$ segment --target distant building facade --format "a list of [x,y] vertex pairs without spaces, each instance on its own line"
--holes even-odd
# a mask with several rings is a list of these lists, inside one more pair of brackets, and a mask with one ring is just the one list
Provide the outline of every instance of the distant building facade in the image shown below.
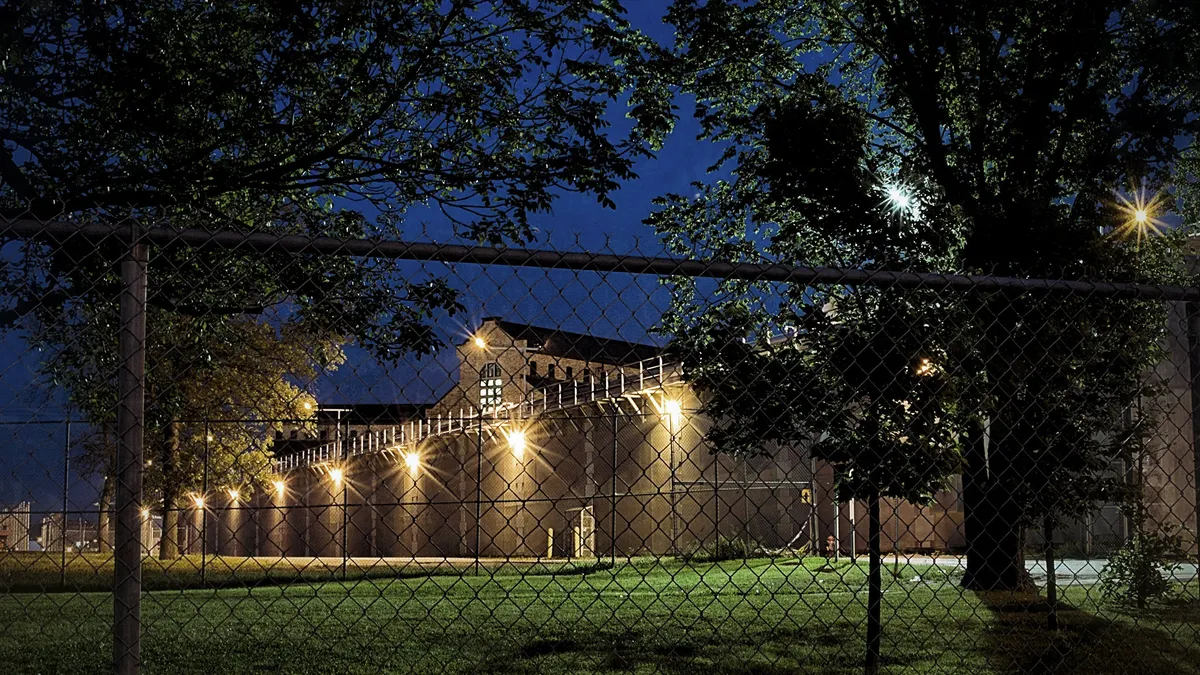
[[[192,513],[185,549],[236,555],[486,557],[573,557],[687,554],[723,538],[750,539],[763,549],[825,548],[829,535],[842,553],[866,549],[865,505],[834,503],[831,471],[799,448],[779,449],[770,456],[745,459],[712,453],[704,440],[707,421],[697,413],[700,403],[656,347],[487,318],[472,336],[456,347],[459,365],[457,383],[435,403],[416,406],[320,406],[316,431],[286,430],[277,442],[279,476],[273,486],[235,500],[213,493],[205,509]],[[958,550],[963,544],[961,499],[949,489],[925,507],[885,500],[883,550]]]
[[[64,515],[60,513],[46,514],[42,519],[40,541],[43,550],[60,552],[66,548],[67,552],[78,553],[99,551],[99,534],[96,522],[85,518]],[[150,541],[145,537],[150,533],[143,531],[143,541]]]
[[24,552],[31,549],[30,529],[31,525],[31,504],[26,500],[10,508],[0,509],[0,551]]

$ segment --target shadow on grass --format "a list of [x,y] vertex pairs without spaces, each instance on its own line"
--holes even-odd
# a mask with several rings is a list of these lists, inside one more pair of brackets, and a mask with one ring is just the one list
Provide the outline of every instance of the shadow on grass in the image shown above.
[[1051,631],[1046,628],[1049,607],[1045,600],[1035,593],[975,592],[982,604],[993,612],[992,620],[984,622],[981,639],[974,649],[981,650],[990,666],[998,673],[1089,675],[1144,675],[1200,673],[1200,643],[1196,621],[1200,614],[1200,604],[1192,600],[1173,606],[1161,606],[1134,613],[1102,612],[1096,614],[1061,601],[1058,608],[1059,630]]
[[[859,675],[862,671],[861,659],[862,637],[851,624],[826,625],[816,622],[808,627],[780,627],[767,631],[753,631],[740,635],[727,633],[719,636],[710,630],[691,630],[677,626],[643,630],[580,632],[542,635],[509,651],[497,650],[479,670],[483,672],[511,674],[523,673],[642,672],[669,673],[680,675],[709,672],[736,675],[788,675],[799,672],[815,672],[838,675]],[[884,659],[885,667],[905,668],[908,664],[900,658]]]

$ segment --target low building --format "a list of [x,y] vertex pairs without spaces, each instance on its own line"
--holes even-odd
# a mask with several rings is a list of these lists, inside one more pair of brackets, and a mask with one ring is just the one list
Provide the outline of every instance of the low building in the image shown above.
[[31,540],[30,536],[31,516],[31,504],[26,500],[10,508],[0,509],[0,551],[26,552],[30,550]]
[[[705,424],[695,396],[657,347],[487,318],[472,336],[456,347],[459,363],[457,383],[438,402],[405,408],[385,424],[354,424],[348,433],[340,420],[361,420],[366,412],[343,406],[339,418],[331,415],[334,406],[322,406],[317,434],[283,439],[278,451],[279,480],[249,502],[217,505],[202,529],[209,532],[206,549],[213,552],[332,556],[524,557],[618,556],[684,554],[713,544],[719,538],[750,540],[763,549],[824,548],[829,535],[842,552],[866,550],[865,506],[832,502],[832,474],[799,448],[778,449],[768,457],[738,458],[711,453],[704,440]],[[884,550],[952,550],[962,547],[962,510],[956,492],[947,491],[925,508],[888,500],[884,506]]]
[[[64,516],[60,513],[45,515],[42,520],[40,542],[44,551],[62,552],[65,545],[66,551],[77,553],[99,551],[97,523],[82,517]],[[148,533],[143,531],[143,541],[150,541],[147,537]]]

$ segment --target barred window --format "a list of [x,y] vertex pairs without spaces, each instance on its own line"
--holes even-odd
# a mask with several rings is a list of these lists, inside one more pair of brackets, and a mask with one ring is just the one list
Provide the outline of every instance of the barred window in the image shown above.
[[502,403],[502,383],[500,367],[498,363],[492,362],[484,365],[481,370],[480,389],[480,405],[485,411],[494,409]]

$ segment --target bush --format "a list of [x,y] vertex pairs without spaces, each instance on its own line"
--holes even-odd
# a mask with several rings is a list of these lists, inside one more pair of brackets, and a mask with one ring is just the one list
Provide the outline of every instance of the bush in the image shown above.
[[1174,588],[1173,575],[1178,566],[1173,560],[1183,558],[1186,554],[1182,547],[1182,538],[1171,529],[1147,531],[1140,530],[1114,554],[1109,559],[1099,578],[1101,597],[1106,601],[1114,604],[1144,608],[1149,602],[1165,600]]
[[722,536],[718,536],[716,542],[706,544],[696,543],[679,554],[678,558],[684,562],[694,562],[705,563],[754,558],[760,548],[759,544],[751,539],[734,538]]

